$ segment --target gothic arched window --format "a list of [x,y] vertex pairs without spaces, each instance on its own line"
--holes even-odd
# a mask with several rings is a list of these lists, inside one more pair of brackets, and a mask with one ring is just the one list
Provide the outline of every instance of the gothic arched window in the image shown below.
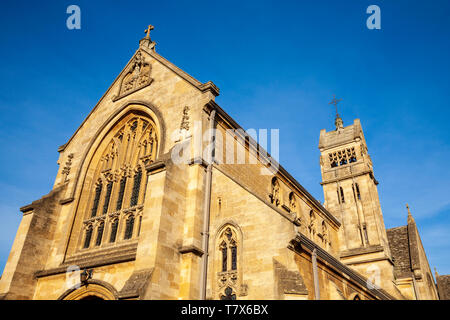
[[113,183],[111,180],[109,183],[108,181],[107,187],[103,208],[103,214],[106,214],[108,212],[109,204],[110,201],[113,184]]
[[118,219],[114,219],[111,225],[110,242],[115,242],[118,228]]
[[228,257],[228,250],[227,243],[224,241],[223,241],[220,247],[221,255],[222,253],[222,272],[223,272],[227,271]]
[[231,248],[231,270],[237,270],[237,246],[234,240],[230,242]]
[[[82,171],[87,173],[82,186],[80,198],[88,201],[81,201],[77,211],[76,223],[81,229],[90,224],[100,227],[95,227],[95,245],[103,246],[104,231],[108,233],[109,242],[115,242],[119,240],[129,239],[137,237],[139,233],[138,229],[134,232],[134,224],[139,222],[139,229],[145,193],[140,189],[147,184],[147,172],[143,169],[145,165],[155,161],[158,148],[158,131],[156,125],[150,117],[136,111],[124,115],[106,134],[96,147],[95,151],[89,156],[87,168]],[[81,243],[82,247],[89,248],[93,236],[93,230],[86,229],[86,231],[74,233],[70,241]],[[116,235],[119,231],[124,237],[119,239]],[[85,238],[80,240],[83,234]]]
[[345,199],[343,189],[342,187],[339,187],[340,195],[340,201],[341,203],[345,203]]
[[[229,227],[227,227],[222,234],[219,249],[222,255],[222,272],[230,270],[237,270],[237,244],[236,233]],[[229,261],[228,257],[231,257],[231,261]]]
[[124,239],[129,239],[132,237],[134,224],[135,219],[133,215],[131,215],[127,218],[126,223]]
[[99,203],[102,190],[102,185],[103,184],[99,183],[96,188],[95,191],[95,196],[93,204],[91,211],[91,217],[95,217],[97,213]]
[[217,253],[215,261],[215,269],[217,273],[219,286],[216,292],[218,298],[223,299],[223,295],[230,297],[234,294],[234,300],[236,297],[235,293],[239,291],[241,278],[242,268],[239,263],[239,257],[241,250],[241,238],[242,236],[236,228],[232,225],[226,225],[219,230],[218,236],[216,239],[216,247]]
[[122,205],[125,191],[126,181],[127,180],[125,176],[120,180],[120,187],[118,196],[116,205],[116,209],[117,211],[121,209],[122,209]]
[[138,201],[141,183],[142,175],[142,171],[140,167],[139,167],[138,171],[135,175],[134,177],[133,188],[131,197],[130,204],[131,207],[137,205]]
[[102,221],[97,228],[97,236],[95,245],[98,246],[100,245],[102,240],[104,228],[104,224]]
[[89,248],[91,239],[92,237],[93,228],[92,225],[89,225],[86,230],[85,236],[85,240],[84,243],[83,248]]
[[358,198],[358,200],[361,200],[361,193],[359,191],[359,186],[356,182],[355,185],[353,192],[357,191],[356,192],[356,198]]

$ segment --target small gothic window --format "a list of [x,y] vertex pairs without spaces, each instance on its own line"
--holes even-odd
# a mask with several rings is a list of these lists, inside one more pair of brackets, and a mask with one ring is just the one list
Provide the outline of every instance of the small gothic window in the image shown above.
[[218,244],[218,248],[221,253],[221,266],[220,268],[221,272],[229,271],[233,271],[237,270],[238,248],[238,242],[235,229],[230,227],[226,227],[220,235]]
[[232,288],[228,287],[227,287],[224,292],[224,295],[221,295],[221,300],[236,300],[236,294],[234,294]]
[[357,196],[358,199],[361,200],[361,196],[358,183],[355,183],[356,192]]
[[95,196],[91,212],[91,217],[95,217],[97,213],[99,202],[101,194],[102,188],[102,184],[98,184],[95,191]]
[[355,295],[353,299],[354,300],[361,300],[361,299],[359,295]]
[[130,215],[126,221],[126,225],[124,239],[129,239],[131,238],[133,233],[134,221],[135,219],[133,215]]
[[232,243],[231,250],[231,270],[237,270],[237,247],[235,243]]
[[140,188],[142,176],[142,172],[140,168],[139,167],[139,171],[135,174],[134,179],[133,188],[131,197],[130,206],[134,206],[137,205],[138,201]]
[[344,188],[340,187],[340,195],[341,203],[345,203],[345,199],[343,189]]
[[118,219],[115,219],[112,223],[111,227],[110,242],[115,242],[116,237],[118,228]]
[[97,231],[96,246],[99,246],[101,244],[104,228],[104,224],[103,222],[98,226]]
[[117,201],[116,205],[116,209],[117,211],[121,209],[122,207],[122,205],[124,194],[126,183],[126,177],[123,177],[120,182],[120,187]]
[[227,245],[225,242],[222,242],[221,246],[222,258],[222,272],[228,271],[227,270],[227,254],[228,250]]
[[92,235],[93,228],[91,227],[93,226],[89,226],[86,231],[85,239],[83,248],[89,248]]
[[103,214],[106,214],[108,211],[111,194],[112,189],[113,185],[113,183],[111,180],[109,183],[108,181],[107,188],[105,197],[105,201],[103,207]]

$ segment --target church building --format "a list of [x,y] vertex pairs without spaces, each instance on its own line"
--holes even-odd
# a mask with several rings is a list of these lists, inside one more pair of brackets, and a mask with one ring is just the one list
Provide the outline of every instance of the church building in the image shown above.
[[279,164],[214,101],[220,91],[213,82],[200,82],[158,54],[149,32],[154,28],[150,25],[146,35],[127,64],[69,140],[59,148],[59,167],[52,191],[22,208],[22,219],[0,282],[0,299],[106,299],[111,300],[134,299],[253,299],[350,300],[439,299],[439,292],[448,293],[449,280],[439,275],[441,289],[436,286],[416,224],[409,208],[405,212],[405,225],[386,230],[377,189],[378,184],[360,120],[346,126],[336,113],[335,131],[320,130],[319,144],[324,204],[317,200]]

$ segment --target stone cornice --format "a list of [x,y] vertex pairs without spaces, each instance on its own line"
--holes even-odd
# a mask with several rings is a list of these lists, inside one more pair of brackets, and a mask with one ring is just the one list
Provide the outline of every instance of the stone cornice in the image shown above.
[[196,255],[201,257],[204,253],[204,251],[196,246],[194,245],[187,245],[189,246],[184,246],[182,247],[178,250],[180,254],[192,253]]
[[160,55],[153,50],[144,47],[139,48],[144,51],[156,60],[172,71],[180,77],[195,87],[202,92],[210,91],[214,96],[218,96],[220,91],[218,87],[211,81],[204,83],[201,82],[196,79]]
[[113,264],[121,263],[135,260],[136,256],[137,247],[137,243],[121,248],[116,248],[106,249],[104,253],[97,254],[92,256],[86,252],[86,255],[82,255],[77,257],[72,257],[68,259],[58,267],[50,269],[44,270],[39,271],[35,273],[35,277],[37,278],[64,273],[67,272],[67,268],[70,266],[77,266],[81,269],[88,268],[93,268]]
[[[363,171],[347,175],[332,179],[329,179],[319,183],[322,185],[328,184],[330,183],[334,183],[346,179],[363,175],[372,173],[373,175],[373,171],[371,170],[365,170]],[[375,181],[376,181],[375,177],[374,180]]]
[[152,174],[162,171],[166,169],[166,165],[164,161],[156,161],[145,166],[147,173]]

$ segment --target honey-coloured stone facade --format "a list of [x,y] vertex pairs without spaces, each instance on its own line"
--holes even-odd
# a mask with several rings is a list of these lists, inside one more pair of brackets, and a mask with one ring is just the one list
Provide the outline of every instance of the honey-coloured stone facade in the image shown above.
[[[325,204],[319,202],[279,164],[261,151],[259,145],[214,101],[220,90],[211,82],[201,83],[155,52],[155,43],[149,38],[151,28],[123,70],[67,143],[60,147],[59,168],[53,188],[48,195],[22,208],[23,217],[0,282],[0,299],[236,299],[240,300],[253,299],[437,299],[436,287],[428,279],[429,266],[414,223],[407,222],[411,231],[406,244],[417,251],[413,265],[398,267],[392,256],[396,254],[394,239],[406,239],[404,233],[393,235],[385,229],[371,161],[359,121],[348,127],[341,126],[332,132],[321,131],[320,148]],[[245,162],[231,163],[225,159],[233,150],[241,150]],[[180,163],[173,158],[181,150],[186,161]],[[367,270],[374,266],[380,272],[374,276]],[[204,148],[196,148],[199,137]],[[398,273],[399,268],[409,272]]]

